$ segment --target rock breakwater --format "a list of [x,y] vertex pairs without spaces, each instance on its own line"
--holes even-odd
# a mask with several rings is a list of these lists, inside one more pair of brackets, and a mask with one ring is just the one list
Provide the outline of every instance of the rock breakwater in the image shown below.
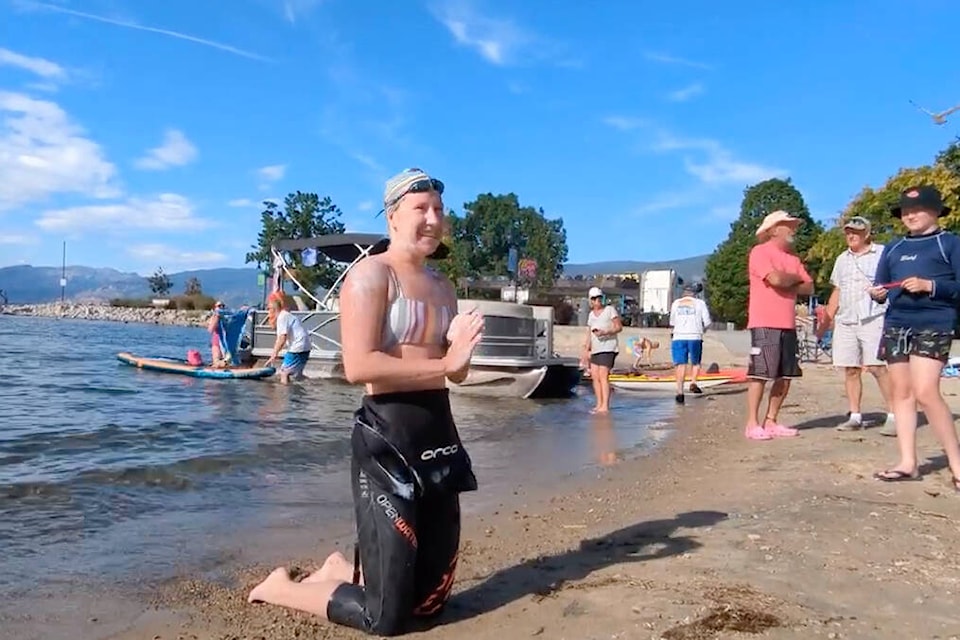
[[26,316],[46,317],[149,324],[196,327],[204,326],[210,312],[206,311],[161,309],[153,308],[116,307],[105,304],[95,304],[61,303],[57,302],[27,305],[5,305],[2,310],[4,314]]

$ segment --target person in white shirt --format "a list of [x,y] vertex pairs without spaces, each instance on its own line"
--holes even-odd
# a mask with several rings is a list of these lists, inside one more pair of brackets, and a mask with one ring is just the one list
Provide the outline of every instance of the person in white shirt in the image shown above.
[[271,298],[268,304],[268,314],[271,324],[276,327],[277,335],[272,354],[264,366],[271,366],[279,357],[280,351],[287,347],[279,372],[281,384],[287,384],[292,376],[298,380],[303,378],[303,371],[309,359],[311,345],[308,334],[299,319],[284,308],[282,298]]
[[882,435],[896,437],[896,426],[891,401],[891,384],[885,363],[878,358],[887,304],[874,301],[867,292],[868,287],[873,286],[884,245],[872,242],[870,221],[860,216],[853,216],[845,222],[843,228],[847,249],[836,258],[830,278],[833,288],[827,304],[824,322],[817,329],[817,336],[822,338],[828,328],[833,327],[832,362],[835,367],[844,369],[845,390],[848,400],[849,414],[846,420],[835,428],[840,431],[854,431],[863,428],[863,417],[861,412],[862,392],[862,374],[865,369],[871,373],[877,382],[887,408],[886,420],[878,432]]
[[604,294],[599,287],[591,287],[588,293],[590,308],[587,319],[588,329],[584,346],[582,360],[584,365],[589,367],[591,379],[596,398],[596,405],[590,413],[605,413],[609,411],[610,388],[609,377],[619,350],[619,344],[617,336],[623,329],[622,321],[617,311],[613,306],[604,304]]
[[684,288],[682,297],[674,301],[671,306],[669,323],[672,328],[671,354],[676,370],[676,402],[681,404],[685,401],[683,385],[689,374],[691,381],[690,392],[698,394],[703,392],[696,383],[699,374],[702,359],[703,339],[704,332],[712,322],[707,306],[703,300],[696,298],[694,288],[688,285]]

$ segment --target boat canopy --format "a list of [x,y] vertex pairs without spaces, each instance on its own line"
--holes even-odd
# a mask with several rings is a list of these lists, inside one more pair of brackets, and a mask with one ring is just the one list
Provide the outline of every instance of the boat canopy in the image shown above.
[[310,248],[316,248],[330,258],[338,262],[351,263],[366,255],[375,255],[384,252],[389,244],[389,239],[381,234],[359,233],[325,235],[310,238],[288,239],[279,239],[272,244],[273,248],[278,251],[300,251]]
[[[316,302],[319,308],[328,309],[329,305],[350,269],[364,257],[383,253],[389,245],[390,239],[380,234],[362,233],[347,233],[343,234],[331,234],[308,238],[288,239],[276,239],[270,247],[274,257],[271,293],[282,290],[282,276],[286,275],[302,292]],[[348,265],[320,300],[301,285],[289,269],[282,253],[299,251],[305,252],[317,249],[331,259]],[[449,247],[442,242],[430,258],[435,259],[445,259],[449,254]]]

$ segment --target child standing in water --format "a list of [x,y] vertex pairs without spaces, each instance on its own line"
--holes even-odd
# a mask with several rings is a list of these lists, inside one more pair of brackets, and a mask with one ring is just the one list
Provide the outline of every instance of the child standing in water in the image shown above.
[[932,186],[918,186],[904,191],[891,214],[901,220],[908,232],[904,238],[887,244],[880,258],[874,286],[868,289],[870,296],[878,302],[888,301],[878,358],[887,362],[892,389],[892,404],[895,417],[900,460],[895,467],[873,474],[876,479],[887,482],[918,480],[920,476],[916,450],[917,405],[923,410],[948,459],[953,490],[960,492],[960,447],[951,411],[941,395],[940,380],[942,369],[949,357],[957,315],[957,305],[960,298],[960,238],[940,228],[938,219],[949,213],[938,190]]

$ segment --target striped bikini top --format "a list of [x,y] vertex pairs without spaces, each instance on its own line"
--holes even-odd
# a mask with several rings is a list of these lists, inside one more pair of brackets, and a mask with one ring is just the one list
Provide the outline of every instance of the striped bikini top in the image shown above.
[[388,311],[382,334],[382,348],[387,349],[403,344],[426,345],[446,345],[446,337],[453,315],[448,307],[428,303],[422,300],[405,297],[398,278],[394,270],[387,266],[397,295],[388,306]]

